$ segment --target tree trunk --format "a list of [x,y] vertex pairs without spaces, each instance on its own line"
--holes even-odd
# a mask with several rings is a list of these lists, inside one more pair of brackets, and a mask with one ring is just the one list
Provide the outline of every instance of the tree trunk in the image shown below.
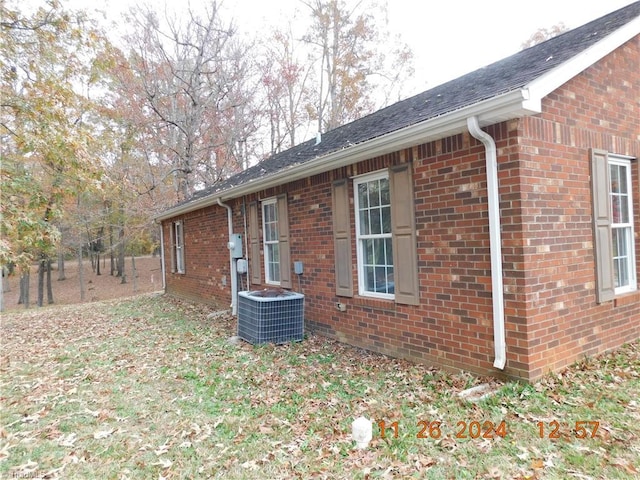
[[61,246],[58,251],[58,281],[61,281],[66,280],[65,271],[65,263],[64,252]]
[[120,217],[118,237],[118,255],[117,266],[118,270],[117,274],[121,279],[121,284],[127,283],[126,279],[125,268],[125,231],[123,223],[124,215],[124,207],[122,204],[120,207]]
[[126,278],[125,269],[125,258],[124,233],[124,229],[121,229],[121,242],[119,247],[118,264],[118,273],[121,278],[121,284],[127,284]]
[[11,274],[12,273],[10,269],[5,267],[2,267],[2,274],[3,280],[2,289],[2,293],[6,293],[11,291],[9,279],[8,279]]
[[45,264],[45,259],[41,257],[39,261],[38,272],[38,279],[37,306],[42,308],[44,300],[44,286]]
[[101,275],[100,264],[100,254],[98,251],[96,254],[96,275],[100,276]]
[[77,251],[78,267],[78,274],[80,290],[80,299],[82,303],[85,299],[85,288],[84,281],[82,251],[82,245],[80,244]]
[[132,261],[132,267],[133,287],[133,292],[137,294],[137,271],[135,263],[135,255],[132,255],[131,259]]
[[93,242],[90,242],[89,245],[89,249],[88,249],[91,266],[94,273],[96,272],[96,260],[95,255],[94,246]]
[[111,225],[109,226],[110,252],[110,276],[114,276],[116,269],[114,254],[113,235],[113,226]]
[[30,304],[29,292],[30,280],[30,275],[28,272],[21,275],[20,282],[20,294],[18,304],[23,304],[25,308],[29,308]]
[[49,304],[53,304],[54,300],[52,288],[51,274],[52,268],[52,261],[49,257],[47,260],[47,280],[46,278],[47,284],[47,303]]
[[5,278],[4,267],[1,267],[0,270],[0,312],[4,312],[4,299],[5,285],[8,284],[8,279],[5,283]]

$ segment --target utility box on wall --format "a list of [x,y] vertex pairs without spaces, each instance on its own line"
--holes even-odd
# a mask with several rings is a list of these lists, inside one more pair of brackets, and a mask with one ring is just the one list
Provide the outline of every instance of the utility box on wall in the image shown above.
[[230,241],[228,243],[228,247],[231,253],[232,258],[243,258],[242,245],[242,235],[233,233],[230,237]]
[[262,291],[238,292],[238,336],[251,344],[270,343],[285,343],[293,341],[302,341],[304,333],[304,294],[283,290],[268,289]]

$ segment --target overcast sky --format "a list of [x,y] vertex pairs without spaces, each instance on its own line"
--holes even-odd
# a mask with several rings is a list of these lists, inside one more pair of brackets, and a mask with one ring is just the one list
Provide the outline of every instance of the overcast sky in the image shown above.
[[[569,28],[577,27],[633,2],[633,0],[388,0],[389,10],[389,27],[393,32],[401,34],[405,42],[409,44],[414,52],[416,76],[411,80],[407,94],[415,94],[517,52],[522,44],[539,28],[552,26],[562,22]],[[268,26],[285,23],[288,19],[307,18],[307,13],[300,13],[305,7],[297,0],[221,0],[224,7],[235,20],[241,31],[247,34],[255,32],[268,32]],[[130,5],[135,4],[137,0],[62,0],[75,7],[100,8],[109,11],[109,18],[114,20]],[[167,4],[177,9],[202,4],[207,0],[167,0]],[[39,4],[44,0],[20,0],[20,4]],[[154,4],[163,5],[164,0],[154,0]]]
[[[418,93],[445,81],[454,78],[517,52],[521,46],[539,27],[550,27],[561,22],[570,28],[577,27],[622,7],[631,4],[632,0],[389,0],[389,26],[395,32],[401,33],[405,42],[411,46],[415,56],[416,75],[412,83],[412,93]],[[261,25],[276,23],[287,17],[291,17],[300,4],[299,0],[225,0],[226,7],[231,9],[240,26],[244,25],[259,29]]]

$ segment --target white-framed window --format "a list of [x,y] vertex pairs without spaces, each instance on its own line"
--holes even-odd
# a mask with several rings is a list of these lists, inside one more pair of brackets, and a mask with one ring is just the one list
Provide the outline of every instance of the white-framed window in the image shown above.
[[278,209],[277,198],[272,198],[262,202],[263,237],[265,269],[266,283],[279,285],[281,280],[280,269],[280,251],[279,238]]
[[636,290],[637,288],[634,238],[633,209],[631,163],[630,159],[609,154],[608,158],[609,174],[609,193],[611,201],[611,231],[612,241],[613,275],[615,293],[620,294]]
[[176,273],[185,274],[184,243],[184,239],[183,224],[180,220],[172,223],[171,233],[172,241],[172,249],[173,271]]
[[356,231],[359,295],[395,299],[395,288],[392,239],[391,206],[391,198],[389,180],[389,174],[387,170],[354,179],[354,188],[356,223]]

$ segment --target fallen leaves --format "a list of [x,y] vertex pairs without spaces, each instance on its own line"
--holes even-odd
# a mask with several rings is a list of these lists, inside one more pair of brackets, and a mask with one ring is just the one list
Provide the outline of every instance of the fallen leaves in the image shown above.
[[[10,472],[28,472],[32,475],[52,472],[52,477],[155,478],[203,478],[224,474],[225,478],[407,478],[416,477],[451,478],[464,469],[476,478],[555,478],[569,471],[574,478],[598,477],[592,464],[620,475],[635,476],[640,454],[640,405],[630,393],[638,388],[640,364],[637,344],[628,347],[628,351],[549,377],[534,386],[501,383],[491,379],[476,379],[466,374],[455,375],[352,348],[311,335],[301,344],[278,346],[227,345],[226,339],[236,326],[227,316],[207,321],[207,307],[151,296],[121,302],[27,313],[12,317],[1,326],[9,363],[3,364],[3,426],[0,430],[0,459]],[[356,450],[350,436],[350,423],[359,416],[399,423],[398,439],[389,431],[384,441],[376,430],[368,450]],[[507,422],[506,438],[455,438],[457,422]],[[483,381],[498,390],[492,398],[472,405],[457,399],[456,393]],[[571,429],[576,421],[600,421],[597,438],[578,440]],[[442,421],[441,438],[417,438],[418,421]],[[549,426],[555,420],[563,423],[563,435],[557,440],[538,437],[537,421]]]

